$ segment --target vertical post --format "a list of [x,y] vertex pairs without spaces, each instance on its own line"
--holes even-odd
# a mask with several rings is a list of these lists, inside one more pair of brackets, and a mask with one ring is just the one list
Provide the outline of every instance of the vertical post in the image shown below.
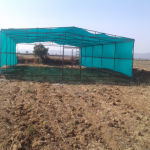
[[113,78],[115,75],[115,58],[116,48],[116,44],[115,42],[115,46],[114,57],[114,67]]
[[102,47],[101,58],[101,67],[102,69],[102,64],[103,52],[103,45],[102,43]]
[[71,76],[72,74],[73,62],[73,50],[72,48],[72,52],[71,63]]
[[133,68],[134,56],[134,45],[135,41],[134,40],[133,44],[132,57],[132,80],[133,78]]
[[11,38],[10,40],[10,70],[11,68]]
[[14,52],[15,54],[14,49],[14,40],[13,43],[13,67],[15,63],[14,61],[14,57],[15,56]]
[[103,52],[103,45],[102,43],[102,47],[101,58],[101,71],[102,69],[102,64]]
[[93,66],[93,52],[94,46],[92,46],[92,68]]
[[82,67],[81,68],[82,64],[82,51],[83,39],[83,35],[82,37],[81,50],[81,54],[80,61],[81,59],[80,64],[80,81],[82,79],[81,75],[81,71]]
[[85,59],[84,63],[86,63],[86,58],[87,54],[86,53],[86,49],[87,47],[85,45],[85,57],[84,61]]
[[1,70],[2,58],[1,60],[2,56],[2,29],[1,32],[1,42],[0,55],[0,78],[1,76],[2,70]]
[[[10,67],[11,65],[10,65],[11,61],[10,61],[10,56],[11,56],[11,39],[9,39],[9,44],[10,46],[8,47],[8,56],[9,56],[8,61],[10,62],[8,63],[9,66],[8,69],[10,69]],[[9,55],[10,55],[10,56]]]
[[[60,44],[60,49],[59,60],[61,60],[61,46]],[[61,65],[61,61],[59,61],[59,65]]]
[[7,71],[7,35],[6,37],[6,73]]
[[64,34],[63,36],[63,49],[62,62],[62,80],[63,78],[63,73],[64,61]]
[[16,55],[17,59],[16,58],[17,62],[16,64],[18,64],[18,43],[17,45],[17,57]]

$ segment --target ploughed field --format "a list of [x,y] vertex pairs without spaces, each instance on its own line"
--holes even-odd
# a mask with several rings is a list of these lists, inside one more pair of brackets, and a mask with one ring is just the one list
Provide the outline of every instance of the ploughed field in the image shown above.
[[146,67],[140,68],[142,61],[138,62],[134,62],[134,80],[123,79],[118,82],[117,79],[110,79],[89,81],[60,81],[58,85],[55,81],[45,81],[47,82],[32,80],[24,81],[20,79],[4,78],[0,80],[0,150],[70,150],[74,149],[107,150],[146,150],[150,149],[150,72]]

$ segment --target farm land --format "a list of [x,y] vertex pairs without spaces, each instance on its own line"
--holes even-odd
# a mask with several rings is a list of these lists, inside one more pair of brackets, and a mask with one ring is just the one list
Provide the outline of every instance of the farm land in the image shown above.
[[[58,82],[45,78],[42,80],[37,77],[37,80],[29,77],[27,78],[14,78],[2,76],[0,82],[0,150],[77,150],[75,149],[90,150],[150,150],[150,70],[150,61],[143,61],[135,60],[134,62],[133,79],[115,78],[101,78],[90,81],[75,81],[61,80]],[[35,64],[31,64],[29,66],[35,66]]]

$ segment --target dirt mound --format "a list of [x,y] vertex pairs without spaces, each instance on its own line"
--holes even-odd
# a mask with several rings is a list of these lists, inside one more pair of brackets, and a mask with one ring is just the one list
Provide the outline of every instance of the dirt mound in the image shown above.
[[133,71],[133,76],[134,80],[138,80],[137,81],[149,83],[150,79],[150,71],[144,69],[134,68]]

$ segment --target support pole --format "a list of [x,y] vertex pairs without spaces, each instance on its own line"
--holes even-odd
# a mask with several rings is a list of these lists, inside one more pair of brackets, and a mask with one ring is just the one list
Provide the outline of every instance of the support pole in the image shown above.
[[61,44],[60,47],[60,51],[59,60],[60,60],[59,64],[61,67]]
[[83,39],[83,35],[82,37],[81,50],[81,54],[80,61],[81,59],[80,64],[80,81],[82,78],[82,73],[81,75],[82,65],[82,51]]
[[11,68],[11,54],[12,56],[11,49],[11,38],[10,41],[10,70]]
[[116,44],[115,42],[115,46],[114,57],[114,68],[113,77],[115,77],[115,58],[116,48]]
[[[103,52],[103,45],[102,43],[102,47],[101,58],[101,68],[102,70],[102,64]],[[102,72],[103,71],[101,71],[101,72]],[[101,75],[100,74],[100,76],[101,76]]]
[[86,51],[87,53],[86,48],[88,47],[85,47],[85,57],[84,61],[85,59],[84,64],[86,63],[86,60],[87,56],[86,58],[87,54]]
[[14,40],[13,43],[13,67],[15,63],[14,61],[14,57],[15,56],[14,52],[15,54],[14,49]]
[[71,75],[72,75],[73,63],[73,50],[72,48],[72,52],[71,63]]
[[1,76],[1,70],[2,72],[1,68],[1,64],[2,60],[1,57],[2,59],[1,53],[2,55],[2,29],[1,32],[1,42],[0,55],[0,78]]
[[7,35],[6,37],[6,73],[7,71]]
[[62,62],[62,81],[63,79],[63,73],[64,61],[64,34],[63,36],[63,49]]
[[134,45],[135,41],[134,40],[133,44],[132,57],[132,80],[133,78],[133,68],[134,56]]
[[94,46],[92,46],[92,68],[93,66],[93,54]]
[[17,58],[16,61],[17,59],[16,66],[18,63],[18,44],[16,45],[17,49],[17,51],[16,55],[17,53],[16,58]]

